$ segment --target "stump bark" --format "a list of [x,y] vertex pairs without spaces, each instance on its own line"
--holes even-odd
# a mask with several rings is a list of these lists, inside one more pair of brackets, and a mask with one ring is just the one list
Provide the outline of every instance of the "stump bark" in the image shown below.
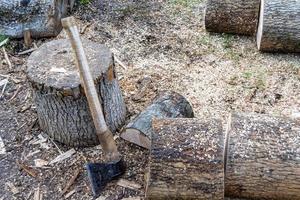
[[61,22],[61,18],[65,17],[71,10],[74,4],[74,0],[14,0],[0,0],[0,34],[8,36],[14,38],[22,38],[24,34],[24,30],[30,30],[31,36],[36,38],[45,37],[49,37],[58,35],[62,29]]
[[251,114],[233,114],[228,123],[228,127],[226,133],[228,140],[228,146],[227,159],[225,168],[225,195],[229,197],[257,199],[292,200],[300,200],[300,123],[287,119],[271,117],[263,115]]
[[300,52],[300,1],[296,0],[288,0],[290,1],[282,0],[261,0],[261,7],[259,23],[257,34],[257,45],[259,50],[267,52],[274,52],[278,51],[287,52]]
[[[72,146],[89,146],[99,144],[96,134],[94,125],[89,110],[87,100],[80,82],[79,72],[75,65],[75,61],[69,40],[64,39],[51,41],[43,45],[29,57],[27,65],[28,66],[27,73],[33,87],[33,91],[40,127],[52,138],[62,143]],[[83,44],[90,66],[101,103],[103,107],[104,115],[107,123],[111,131],[114,132],[122,127],[125,121],[126,113],[126,109],[116,75],[113,56],[109,49],[102,45],[87,40],[83,40]]]
[[165,91],[160,93],[148,107],[142,112],[132,121],[126,126],[121,135],[121,139],[122,138],[130,142],[145,148],[150,149],[151,147],[151,136],[153,132],[152,125],[152,121],[153,117],[160,118],[190,118],[194,117],[193,109],[187,100],[181,95],[175,92],[171,91]]
[[259,4],[260,0],[249,0],[245,1],[241,0],[229,0],[225,1],[219,0],[208,0],[205,13],[205,26],[208,32],[229,33],[233,33],[247,35],[254,35],[256,31],[258,21],[259,11]]
[[183,119],[153,119],[153,125],[154,133],[152,139],[152,146],[150,155],[149,172],[146,191],[146,199],[210,199],[214,200],[219,199],[224,199],[224,137],[222,129],[222,124],[220,120]]

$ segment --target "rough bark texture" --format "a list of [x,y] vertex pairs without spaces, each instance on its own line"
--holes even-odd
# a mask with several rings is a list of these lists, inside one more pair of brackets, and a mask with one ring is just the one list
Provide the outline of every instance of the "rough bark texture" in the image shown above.
[[224,137],[222,129],[222,124],[220,120],[183,119],[153,119],[153,125],[154,133],[152,139],[152,147],[150,155],[149,173],[147,182],[146,195],[146,199],[204,199],[224,199]]
[[142,112],[132,121],[128,124],[121,135],[122,138],[145,148],[150,149],[151,145],[151,136],[153,132],[152,125],[152,121],[153,117],[160,118],[190,118],[194,117],[193,110],[191,106],[187,100],[181,95],[175,92],[171,91],[164,91],[159,94],[155,99],[150,106],[149,106]]
[[229,120],[227,133],[228,137],[228,147],[225,183],[225,195],[231,197],[257,199],[290,200],[300,200],[300,123],[287,119],[271,117],[263,115],[252,114],[233,114]]
[[31,32],[31,36],[36,38],[43,37],[49,37],[58,35],[62,29],[61,22],[61,18],[65,17],[72,8],[75,0],[14,0],[0,0],[0,34],[15,38],[22,38],[25,29],[29,29]]
[[211,32],[228,33],[233,33],[247,35],[254,35],[256,31],[258,21],[259,9],[259,4],[260,0],[225,0],[227,1],[221,0],[208,0],[205,13],[205,26],[207,30]]
[[262,51],[271,52],[281,51],[284,52],[300,52],[300,0],[261,0],[261,6],[260,17],[257,35],[257,41],[258,49]]
[[[28,58],[28,76],[32,83],[39,121],[41,127],[49,136],[58,141],[71,146],[87,146],[99,144],[96,134],[93,122],[89,110],[87,100],[85,96],[83,88],[81,87],[79,73],[75,65],[75,59],[70,44],[68,40],[63,39],[50,42],[43,45]],[[115,70],[112,53],[105,46],[97,44],[87,40],[83,40],[83,44],[95,82],[102,105],[107,124],[113,133],[122,127],[124,123],[126,115],[126,111],[120,88],[115,74]]]

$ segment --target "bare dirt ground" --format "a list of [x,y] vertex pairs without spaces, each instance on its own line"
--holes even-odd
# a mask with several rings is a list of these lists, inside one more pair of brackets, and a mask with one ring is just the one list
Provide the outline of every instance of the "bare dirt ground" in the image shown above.
[[[128,120],[140,112],[160,90],[174,90],[185,96],[191,103],[197,117],[220,118],[226,123],[226,118],[230,112],[254,112],[285,116],[299,116],[300,90],[299,72],[300,62],[299,55],[287,54],[263,54],[257,51],[254,39],[246,37],[206,33],[203,24],[204,1],[198,0],[139,1],[101,0],[96,0],[86,5],[80,5],[74,13],[81,28],[85,30],[82,36],[91,40],[106,44],[127,67],[126,71],[118,64],[119,77],[128,110]],[[0,81],[8,78],[8,85],[0,87],[1,96],[0,103],[0,159],[0,199],[33,199],[35,191],[39,190],[44,199],[65,199],[67,194],[67,199],[92,199],[84,166],[87,161],[100,161],[101,150],[99,146],[92,148],[76,149],[76,153],[69,158],[59,163],[37,167],[35,162],[43,160],[48,162],[60,155],[60,151],[66,151],[70,148],[53,142],[39,129],[36,117],[30,86],[25,75],[27,55],[18,55],[18,52],[25,50],[23,41],[12,41],[5,47],[13,66],[10,70],[2,52],[0,56]],[[140,185],[142,189],[130,189],[125,187],[117,186],[116,181],[110,183],[99,199],[105,199],[144,198],[144,176],[147,163],[148,152],[117,138],[118,143],[128,166],[128,170],[122,178]],[[133,97],[138,91],[139,83],[146,78],[150,78],[152,82],[148,87],[146,95],[137,101]],[[78,168],[81,173],[64,196],[60,193]],[[51,39],[34,41],[39,45]],[[64,37],[63,33],[58,37]],[[30,167],[27,171],[24,167]],[[5,149],[3,153],[3,144]]]

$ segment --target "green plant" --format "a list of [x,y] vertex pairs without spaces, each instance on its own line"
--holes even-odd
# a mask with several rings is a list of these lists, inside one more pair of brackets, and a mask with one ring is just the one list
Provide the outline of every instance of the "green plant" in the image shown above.
[[91,0],[80,0],[80,2],[79,0],[80,4],[85,5],[89,3],[90,3]]
[[226,49],[232,47],[233,43],[234,36],[230,34],[222,34],[223,36],[223,47]]

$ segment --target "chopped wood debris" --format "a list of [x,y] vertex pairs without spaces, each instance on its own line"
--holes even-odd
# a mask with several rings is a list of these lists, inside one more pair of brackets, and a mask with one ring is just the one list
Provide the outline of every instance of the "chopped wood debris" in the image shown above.
[[5,79],[0,81],[0,87],[4,86],[3,87],[0,95],[0,97],[2,97],[5,91],[6,87],[8,83],[8,79],[7,78]]
[[33,140],[28,143],[34,145],[35,145],[39,144],[37,145],[40,145],[41,148],[49,150],[47,149],[50,149],[50,147],[47,143],[47,137],[46,139],[43,135],[42,137],[42,134],[40,134],[37,136],[38,138]]
[[117,183],[117,185],[122,187],[134,190],[137,190],[141,188],[142,186],[139,184],[135,182],[126,180],[124,179],[120,179]]
[[34,160],[35,166],[36,167],[40,168],[45,166],[48,165],[48,161],[41,159],[36,159]]
[[7,38],[1,42],[0,43],[0,47],[1,47],[6,44],[8,43],[9,39],[10,38]]
[[42,200],[43,198],[43,194],[40,190],[40,187],[39,187],[35,190],[34,195],[34,200]]
[[10,182],[8,182],[5,184],[8,188],[14,195],[19,193],[20,192],[18,188],[14,186],[14,184]]
[[10,60],[6,51],[5,47],[2,48],[2,49],[4,56],[5,59],[7,64],[9,67],[9,69],[12,69],[12,64]]
[[0,155],[2,155],[6,154],[5,144],[4,143],[1,137],[0,138]]
[[73,184],[79,175],[80,174],[80,170],[78,169],[77,169],[72,177],[68,182],[62,192],[62,194],[65,194],[68,190]]
[[58,156],[49,163],[49,165],[55,164],[56,163],[61,162],[66,159],[70,158],[72,155],[76,153],[75,149],[73,148],[64,153]]
[[24,164],[17,160],[16,162],[18,166],[28,174],[31,176],[36,178],[37,176],[37,172],[36,172],[30,167]]
[[76,191],[75,189],[71,191],[65,195],[65,199],[67,199],[73,195]]

